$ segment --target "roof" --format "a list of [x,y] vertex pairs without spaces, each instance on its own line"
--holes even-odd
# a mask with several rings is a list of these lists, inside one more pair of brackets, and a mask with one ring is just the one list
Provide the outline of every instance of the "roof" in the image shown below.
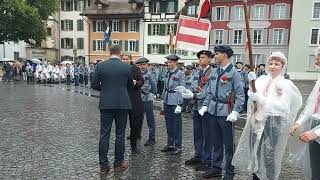
[[[80,15],[87,16],[103,16],[106,18],[121,18],[125,17],[128,18],[132,18],[143,17],[143,3],[139,2],[139,0],[95,0],[93,3],[82,12],[81,11]],[[135,7],[134,7],[132,3],[137,3],[136,9]]]

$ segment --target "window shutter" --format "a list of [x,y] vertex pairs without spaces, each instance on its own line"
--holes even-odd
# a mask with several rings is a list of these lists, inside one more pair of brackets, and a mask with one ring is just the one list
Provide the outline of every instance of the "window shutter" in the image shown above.
[[105,32],[107,28],[108,24],[106,24],[105,20],[104,22],[103,20],[102,25],[103,32]]
[[210,43],[211,45],[215,45],[215,41],[216,39],[215,32],[216,34],[215,30],[211,30],[210,35]]
[[106,43],[103,41],[102,40],[103,46],[103,51],[106,51]]
[[73,31],[73,20],[69,20],[70,22],[70,30]]
[[121,48],[122,49],[123,49],[122,44],[122,40],[119,40],[119,45]]
[[161,13],[165,13],[167,10],[168,3],[165,1],[160,1],[160,11]]
[[78,1],[74,1],[74,11],[78,11],[77,2]]
[[173,27],[174,36],[175,34],[176,36],[177,28],[177,24],[175,23]]
[[65,11],[64,1],[60,1],[61,5],[61,11]]
[[111,30],[112,31],[113,31],[112,24],[112,20],[110,20],[109,23],[109,27]]
[[119,32],[122,32],[122,20],[119,20]]
[[151,24],[148,24],[148,34],[150,37],[151,33]]
[[136,22],[136,32],[139,32],[140,30],[140,21],[138,19]]
[[228,33],[229,31],[228,30],[224,30],[224,34],[223,37],[224,35],[223,40],[223,44],[228,44]]
[[245,45],[246,41],[247,34],[246,33],[246,29],[243,29],[242,32],[242,38],[241,36],[242,40],[241,38],[241,44]]
[[147,44],[147,54],[151,54],[151,44]]
[[136,52],[139,52],[139,40],[136,40]]
[[165,34],[165,29],[166,31],[165,26],[166,28],[165,24],[160,24],[160,31],[159,35],[162,36],[166,35]]
[[128,41],[125,41],[125,51],[128,51]]
[[262,45],[267,45],[267,36],[268,32],[267,29],[263,29],[262,34],[263,34],[262,37]]
[[77,49],[80,49],[80,38],[77,38]]
[[93,40],[93,51],[96,51],[96,40]]
[[61,20],[61,29],[63,32],[65,28],[64,27],[64,20]]
[[73,48],[73,38],[70,38],[70,46],[72,50]]
[[129,24],[128,20],[125,20],[125,32],[128,32],[129,30],[129,26],[128,28]]
[[269,43],[267,44],[272,45],[273,45],[273,29],[269,29]]
[[64,49],[65,48],[64,44],[65,46],[65,41],[62,37],[61,39],[61,48]]
[[96,32],[96,20],[93,20],[93,32]]
[[178,1],[176,1],[178,0],[174,1],[174,11],[175,13],[178,12]]
[[80,31],[80,20],[77,20],[77,31]]
[[165,44],[159,44],[159,54],[165,54],[165,50],[166,46]]
[[289,29],[284,29],[283,34],[283,43],[281,44],[285,45],[288,45],[289,43]]

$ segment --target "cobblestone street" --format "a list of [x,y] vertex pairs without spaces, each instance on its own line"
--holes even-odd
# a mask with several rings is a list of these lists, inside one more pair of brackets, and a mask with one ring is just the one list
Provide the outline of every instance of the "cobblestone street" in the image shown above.
[[[111,178],[118,179],[135,179],[139,180],[152,179],[170,180],[175,179],[201,179],[201,173],[197,172],[192,168],[184,165],[184,161],[193,155],[193,143],[191,114],[183,114],[183,154],[179,156],[172,156],[161,153],[160,150],[166,141],[166,134],[164,117],[159,115],[159,102],[155,102],[156,107],[154,112],[156,116],[157,129],[156,133],[157,143],[154,147],[144,147],[143,143],[148,137],[146,123],[144,120],[143,136],[139,145],[140,153],[131,155],[129,144],[126,140],[126,158],[130,161],[129,169],[121,174],[115,174],[111,171],[108,177],[100,177],[99,173],[98,152],[98,146],[100,122],[98,109],[99,93],[84,87],[68,87],[64,84],[56,85],[28,85],[22,82],[14,84],[0,83],[0,179],[107,179]],[[303,179],[301,171],[289,166],[286,158],[284,158],[281,175],[281,180]],[[305,101],[313,86],[314,82],[295,82],[303,95]],[[245,123],[244,114],[237,124],[236,136],[238,140],[241,133],[241,128]],[[111,163],[113,161],[114,147],[114,134],[113,132],[109,154]],[[238,171],[235,179],[247,180],[252,178]]]

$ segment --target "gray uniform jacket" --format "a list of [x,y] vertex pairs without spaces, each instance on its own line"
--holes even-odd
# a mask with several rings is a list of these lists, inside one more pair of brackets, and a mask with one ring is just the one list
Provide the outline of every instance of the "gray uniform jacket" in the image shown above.
[[151,74],[149,70],[145,70],[142,74],[142,75],[144,79],[144,83],[142,87],[141,88],[141,97],[143,102],[149,101],[153,101],[154,100],[154,96],[157,90],[157,87],[155,77]]
[[[207,92],[207,96],[202,105],[208,107],[208,111],[211,115],[218,116],[228,116],[232,110],[240,113],[244,104],[245,98],[243,87],[241,82],[240,75],[231,63],[225,70],[219,67],[210,77],[206,91]],[[232,101],[233,105],[229,110],[228,105],[228,97],[231,96]],[[223,83],[221,79],[227,79]]]
[[170,70],[168,70],[167,74],[166,72],[164,84],[164,89],[162,95],[162,99],[164,100],[164,104],[171,105],[180,105],[180,107],[183,103],[183,99],[181,93],[177,92],[174,91],[175,88],[179,86],[185,86],[184,73],[178,68],[176,68],[173,72]]

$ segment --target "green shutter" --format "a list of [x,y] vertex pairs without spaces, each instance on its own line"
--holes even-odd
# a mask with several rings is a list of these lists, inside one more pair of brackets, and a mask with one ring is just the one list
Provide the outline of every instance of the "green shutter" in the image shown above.
[[163,44],[159,44],[159,54],[165,54],[165,45]]
[[77,38],[77,49],[80,49],[80,38]]
[[151,44],[147,44],[147,54],[151,54]]
[[[106,51],[106,43],[103,41],[102,40],[103,46],[103,51]],[[109,40],[109,42],[110,42],[110,41]]]
[[174,24],[173,29],[174,35],[176,35],[177,29],[177,24]]
[[119,20],[119,32],[122,32],[122,20]]
[[136,22],[136,32],[139,32],[140,26],[140,21],[138,19]]
[[96,51],[96,40],[93,40],[93,51]]
[[70,26],[71,24],[70,29],[72,32],[73,30],[73,20],[69,20],[70,22]]
[[74,1],[74,11],[78,11],[78,10],[77,7],[78,9],[77,5],[77,1]]
[[128,28],[129,24],[128,20],[125,20],[125,32],[128,32],[129,30],[129,26]]
[[151,33],[151,24],[148,24],[148,34],[150,37]]
[[80,20],[77,20],[77,31],[80,31]]
[[160,1],[160,11],[161,13],[165,13],[167,10],[168,3],[165,1]]
[[73,49],[73,38],[70,38],[70,49]]
[[176,12],[177,14],[178,10],[178,0],[175,0],[174,7],[174,12]]
[[61,20],[61,30],[64,31],[65,29],[65,25],[64,20]]
[[166,25],[167,24],[160,24],[160,34],[158,35],[163,36],[165,35]]
[[107,28],[108,24],[107,25],[105,21],[103,21],[102,25],[103,23],[103,32],[105,32]]
[[128,41],[125,41],[125,51],[128,51]]
[[137,40],[136,43],[136,52],[139,52],[139,40]]
[[121,47],[121,51],[123,49],[122,44],[122,40],[119,40],[119,46]]
[[65,2],[61,0],[61,11],[65,11],[64,3]]
[[61,49],[64,49],[64,45],[65,43],[63,38],[61,38]]
[[93,20],[93,32],[96,32],[96,20]]

